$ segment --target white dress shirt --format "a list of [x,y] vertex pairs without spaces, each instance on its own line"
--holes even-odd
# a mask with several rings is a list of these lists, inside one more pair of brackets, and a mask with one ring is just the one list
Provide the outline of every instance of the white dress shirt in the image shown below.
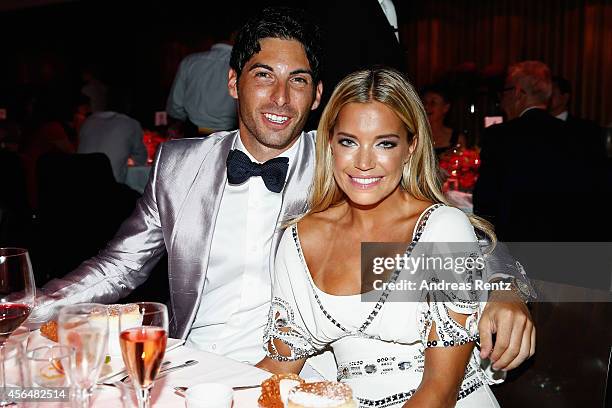
[[568,111],[564,111],[559,114],[555,116],[557,118],[563,121],[567,121],[568,115]]
[[[265,355],[263,348],[263,331],[267,321],[271,297],[271,279],[272,273],[269,269],[272,239],[278,222],[282,204],[282,193],[268,191],[261,177],[252,177],[240,185],[232,185],[226,182],[213,235],[209,262],[202,297],[193,326],[187,338],[187,345],[253,364],[259,362]],[[301,140],[301,136],[296,143],[279,157],[288,157],[290,168]],[[245,152],[252,161],[256,162],[238,136],[234,148]]]
[[395,8],[392,0],[378,0],[379,3],[390,25],[394,28],[396,37],[399,42],[398,23],[397,16]]

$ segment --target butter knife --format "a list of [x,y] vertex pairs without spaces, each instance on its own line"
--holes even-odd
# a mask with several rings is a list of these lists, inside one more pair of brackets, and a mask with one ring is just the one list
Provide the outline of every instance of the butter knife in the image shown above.
[[[231,388],[235,391],[237,391],[251,389],[257,388],[261,387],[261,384],[256,385],[239,386],[233,387]],[[188,387],[174,387],[175,393],[185,398]]]

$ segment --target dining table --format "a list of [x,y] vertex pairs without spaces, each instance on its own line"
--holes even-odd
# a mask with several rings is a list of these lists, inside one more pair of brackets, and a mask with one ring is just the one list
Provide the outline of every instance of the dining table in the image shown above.
[[[182,341],[175,339],[169,339],[168,344],[174,346],[167,349],[164,360],[170,362],[169,366],[178,365],[190,360],[196,360],[197,364],[170,372],[157,379],[151,393],[151,407],[185,407],[185,397],[175,391],[175,387],[189,387],[205,383],[220,383],[232,387],[250,387],[246,389],[234,391],[233,408],[257,407],[261,388],[258,386],[272,374],[246,363],[238,361],[219,355],[185,346]],[[125,384],[115,385],[109,385],[99,384],[94,390],[91,401],[91,407],[129,408],[137,407],[136,397],[133,388]],[[50,344],[57,344],[41,336],[37,330],[30,333],[27,348],[30,349]],[[44,408],[67,407],[71,405],[67,402],[41,402],[34,404],[30,403],[24,404],[17,404],[16,406]],[[123,368],[123,363],[120,356],[111,356],[112,371],[116,372]]]

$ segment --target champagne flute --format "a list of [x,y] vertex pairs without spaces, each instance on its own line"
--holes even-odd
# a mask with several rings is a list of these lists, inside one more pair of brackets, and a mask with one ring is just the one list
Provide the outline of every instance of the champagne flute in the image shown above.
[[[168,314],[166,305],[152,302],[142,302],[125,306],[121,309],[119,318],[120,342],[124,364],[136,391],[139,408],[150,408],[150,392],[164,357],[168,334]],[[134,324],[135,319],[142,319],[138,326]]]
[[96,383],[105,358],[108,340],[108,308],[104,305],[89,303],[61,307],[58,317],[58,335],[60,344],[74,349],[74,357],[66,370],[74,395],[74,405],[81,408],[89,407],[91,394]]
[[[30,314],[35,300],[35,283],[31,264],[27,250],[20,248],[0,248],[0,347],[2,347],[14,330],[22,324]],[[6,381],[4,358],[7,354],[3,352],[0,356],[0,393],[4,394]],[[3,397],[0,401],[0,406],[6,405]]]

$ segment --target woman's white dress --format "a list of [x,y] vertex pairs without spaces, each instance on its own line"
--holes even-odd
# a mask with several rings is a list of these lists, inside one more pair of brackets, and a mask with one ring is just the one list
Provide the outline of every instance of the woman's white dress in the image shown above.
[[[331,347],[338,366],[338,380],[349,384],[362,407],[399,407],[414,394],[422,378],[426,347],[442,347],[446,344],[461,344],[478,339],[477,324],[481,304],[460,302],[385,302],[386,296],[375,303],[362,302],[361,295],[347,296],[330,295],[318,289],[312,279],[301,250],[297,228],[295,224],[284,232],[277,254],[272,304],[265,334],[265,347],[269,357],[283,361],[309,357]],[[467,217],[458,209],[441,205],[433,205],[423,212],[415,229],[413,244],[417,242],[477,242],[474,230]],[[470,359],[458,398],[457,407],[499,407],[487,383],[495,382],[481,367],[476,348]],[[470,315],[464,327],[456,323],[448,314],[448,309]],[[283,355],[277,352],[271,339],[279,339],[290,347],[291,355]],[[438,341],[427,342],[432,321],[435,325]]]

